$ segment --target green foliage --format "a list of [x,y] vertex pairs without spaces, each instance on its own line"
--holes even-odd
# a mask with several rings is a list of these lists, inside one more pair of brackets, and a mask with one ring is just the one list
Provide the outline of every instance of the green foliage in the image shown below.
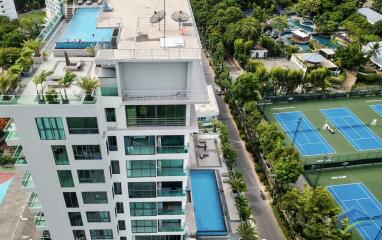
[[264,64],[261,62],[257,60],[252,59],[248,59],[248,60],[245,66],[246,71],[254,73],[258,70],[257,69],[264,67]]
[[234,54],[235,58],[239,61],[240,65],[244,65],[246,63],[250,56],[250,51],[254,46],[254,42],[251,40],[245,41],[242,39],[236,39],[234,43]]
[[0,165],[14,165],[16,160],[10,156],[8,155],[3,155],[1,156],[0,157]]
[[28,12],[32,10],[44,8],[45,6],[45,1],[43,0],[14,0],[15,6],[17,11],[21,13]]
[[268,56],[273,57],[279,57],[282,53],[281,45],[280,47],[279,44],[278,44],[271,38],[267,36],[262,36],[260,39],[260,45],[267,49],[268,51]]
[[252,225],[250,221],[243,221],[245,222],[241,222],[239,226],[237,227],[237,231],[242,240],[258,240],[259,238],[255,228]]
[[84,97],[88,100],[92,100],[92,96],[91,96],[95,90],[99,87],[100,83],[97,79],[89,77],[84,77],[80,79],[82,80],[76,82],[76,85],[81,88],[85,93],[86,96]]
[[58,103],[58,92],[53,88],[49,88],[45,93],[45,98],[48,103]]
[[12,47],[10,48],[0,48],[0,66],[5,67],[3,68],[8,68],[13,65],[20,56],[21,50],[20,48],[16,48]]
[[244,103],[250,101],[256,101],[259,97],[259,90],[260,86],[258,77],[257,75],[253,73],[246,72],[242,74],[236,79],[236,80],[231,89],[231,93],[234,98],[238,102],[239,106],[243,106]]
[[284,51],[286,54],[288,59],[290,59],[292,55],[293,54],[297,53],[301,50],[300,49],[298,46],[292,45],[287,45],[284,47]]
[[368,84],[381,84],[382,82],[382,77],[381,77],[375,73],[368,73],[358,72],[357,75],[357,82],[362,82]]
[[374,33],[380,36],[382,36],[382,20],[381,20],[377,22],[373,25],[374,31]]
[[295,89],[300,85],[303,83],[303,72],[299,70],[292,70],[279,67],[273,67],[270,73],[273,85],[274,86],[276,91],[283,93],[289,94],[293,94]]
[[23,42],[24,53],[26,51],[27,51],[26,49],[29,49],[33,51],[34,56],[39,56],[41,55],[40,51],[43,45],[43,42],[39,39],[30,39]]
[[329,86],[330,88],[330,73],[328,70],[328,69],[322,67],[320,68],[314,69],[307,73],[305,77],[307,82],[309,82],[316,90],[319,89],[322,91],[325,91]]
[[288,28],[288,20],[286,16],[277,16],[273,18],[270,21],[272,28],[274,28],[278,30],[280,32],[284,31],[284,29]]
[[295,11],[301,15],[317,14],[320,10],[320,0],[299,0],[295,6]]
[[364,43],[372,41],[378,41],[378,36],[371,34],[375,32],[374,31],[373,26],[369,23],[365,17],[360,14],[356,13],[347,18],[342,24],[350,33],[352,37],[354,40],[359,42]]
[[335,53],[334,58],[337,63],[341,68],[350,69],[357,67],[365,63],[367,59],[365,57],[361,50],[361,48],[359,44],[350,44],[347,46],[338,48],[336,52]]
[[337,215],[341,212],[338,206],[327,190],[323,187],[319,187],[314,189],[307,187],[301,192],[294,188],[290,190],[282,196],[279,206],[281,210],[287,212],[292,224],[292,228],[297,232],[301,234],[302,239],[323,239],[334,240],[341,239],[343,240],[350,239],[350,233],[343,234],[337,227]]
[[43,88],[42,86],[45,81],[46,81],[49,76],[53,74],[53,71],[48,71],[44,70],[39,73],[40,74],[35,74],[32,79],[32,81],[36,86],[37,96],[38,94],[38,86],[40,85],[41,92],[41,96],[43,96]]
[[17,83],[19,82],[20,78],[19,74],[11,72],[12,71],[2,70],[0,72],[0,91],[1,95],[6,95],[11,91],[17,87]]

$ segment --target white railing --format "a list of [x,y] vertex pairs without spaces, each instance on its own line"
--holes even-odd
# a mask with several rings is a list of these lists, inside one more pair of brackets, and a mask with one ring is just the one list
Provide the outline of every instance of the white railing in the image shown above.
[[138,100],[142,101],[159,100],[194,100],[201,101],[208,100],[208,95],[207,90],[197,90],[193,91],[183,90],[172,90],[170,91],[123,91],[122,94],[123,100]]
[[122,27],[123,21],[123,19],[119,17],[111,18],[104,18],[99,15],[99,17],[97,19],[97,27],[100,28],[118,28]]
[[108,60],[113,59],[111,60],[122,59],[120,60],[128,59],[132,60],[139,59],[149,60],[166,59],[174,60],[179,59],[201,59],[201,48],[166,48],[162,49],[158,48],[159,49],[101,49],[97,51],[96,59],[101,60]]

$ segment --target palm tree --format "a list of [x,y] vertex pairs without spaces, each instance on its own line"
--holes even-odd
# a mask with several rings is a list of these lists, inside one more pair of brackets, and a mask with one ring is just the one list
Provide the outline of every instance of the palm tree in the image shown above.
[[17,84],[18,83],[20,78],[18,74],[9,71],[3,70],[1,70],[0,73],[0,92],[3,97],[1,98],[6,99],[10,98],[7,95],[10,89],[12,89],[16,88]]
[[378,54],[379,56],[380,52],[380,47],[381,47],[379,43],[377,42],[373,44],[372,44],[369,51],[367,53],[367,57],[370,58],[377,57]]
[[32,80],[36,87],[36,91],[38,96],[40,97],[39,94],[38,89],[38,85],[40,85],[42,101],[44,99],[43,90],[42,84],[47,80],[47,77],[53,74],[53,71],[50,71],[44,70],[40,73],[35,75]]
[[93,99],[92,95],[95,90],[100,86],[100,82],[96,78],[88,77],[87,77],[80,78],[82,79],[75,84],[80,87],[85,93],[85,101],[90,101]]
[[247,191],[247,187],[243,179],[241,174],[236,170],[234,170],[229,177],[228,182],[231,185],[232,189],[237,191],[238,193],[242,193]]
[[66,92],[66,88],[68,88],[76,78],[78,76],[74,73],[69,71],[67,71],[63,77],[59,79],[58,83],[64,87],[64,89],[65,99],[68,100],[67,94]]
[[40,51],[42,46],[43,46],[43,41],[39,39],[30,39],[28,40],[23,42],[23,47],[26,48],[32,49],[34,52],[34,56],[39,56],[41,55]]
[[241,222],[237,229],[237,231],[240,236],[243,240],[258,240],[259,238],[258,233],[257,235],[257,230],[252,225],[250,221],[250,220],[242,222]]

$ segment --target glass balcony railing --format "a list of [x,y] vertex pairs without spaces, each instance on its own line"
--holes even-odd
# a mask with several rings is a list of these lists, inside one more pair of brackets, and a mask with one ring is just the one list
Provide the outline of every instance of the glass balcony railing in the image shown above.
[[157,149],[157,153],[160,154],[165,154],[182,153],[186,153],[188,152],[188,148],[185,146],[158,146]]
[[184,227],[179,225],[172,226],[174,225],[167,226],[161,225],[163,226],[159,226],[158,231],[161,232],[180,232],[184,231]]
[[161,168],[156,172],[158,172],[157,176],[186,176],[186,170],[185,170],[182,168]]
[[100,90],[101,96],[118,96],[118,88],[116,87],[101,87]]
[[186,118],[185,117],[173,118],[133,118],[129,117],[127,120],[127,126],[185,126],[186,122]]
[[157,193],[158,197],[167,197],[180,196],[184,196],[186,195],[186,191],[182,190],[157,190]]
[[154,155],[155,153],[155,146],[153,145],[148,145],[146,146],[126,146],[125,151],[126,151],[126,155]]
[[42,227],[47,227],[46,221],[45,218],[44,213],[40,212],[38,212],[35,217],[35,224],[37,228]]
[[27,162],[23,153],[23,150],[21,146],[17,146],[16,150],[15,151],[12,155],[12,157],[15,161],[15,165],[23,165],[27,164]]
[[[13,120],[14,119],[10,119],[7,124],[4,128],[4,135],[6,140],[17,140],[18,138],[18,136],[16,126]],[[1,104],[1,99],[0,102]]]
[[36,193],[32,193],[29,199],[28,204],[29,208],[32,209],[41,209],[41,204]]
[[22,177],[21,182],[22,186],[25,188],[33,188],[35,187],[32,177],[31,173],[27,170],[28,171],[25,171]]
[[158,215],[183,215],[185,214],[185,210],[183,209],[158,209]]

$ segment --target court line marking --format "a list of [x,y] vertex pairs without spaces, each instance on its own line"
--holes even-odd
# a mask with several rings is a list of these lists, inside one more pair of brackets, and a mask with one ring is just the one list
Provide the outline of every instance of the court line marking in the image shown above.
[[[273,113],[273,114],[278,122],[281,126],[288,137],[293,141],[293,140],[289,133],[287,133],[291,130],[285,125],[285,121],[283,120],[282,119],[280,115],[283,114],[293,114],[295,113],[300,115],[303,117],[303,121],[307,123],[310,128],[311,128],[312,132],[314,132],[315,136],[319,138],[320,140],[321,141],[315,144],[323,144],[328,152],[327,153],[317,154],[306,154],[306,152],[302,147],[304,146],[299,143],[298,144],[294,144],[298,149],[303,156],[308,156],[306,157],[313,156],[318,156],[328,154],[335,154],[336,152],[323,136],[321,135],[310,121],[305,115],[303,112],[299,111],[293,111],[289,112],[283,112]],[[293,122],[291,121],[286,121],[289,122]],[[308,137],[307,140],[308,138],[310,142],[310,140]]]
[[296,107],[278,107],[276,108],[271,108],[271,110],[278,110],[289,109],[293,109]]
[[[363,124],[362,126],[368,129],[368,130],[373,137],[374,135],[374,138],[366,138],[369,139],[374,139],[376,140],[382,145],[382,141],[381,140],[378,136],[374,134],[374,132],[370,129],[354,114],[346,107],[341,107],[343,108],[332,108],[320,109],[320,111],[327,119],[330,122],[338,128],[336,129],[342,129],[339,127],[332,121],[332,118],[341,118],[339,117],[329,117],[328,111],[325,110],[344,110],[344,111],[349,114],[345,117],[350,117],[354,116],[353,118]],[[346,136],[345,133],[344,134],[342,130],[339,131],[342,135],[353,147],[356,151],[360,151],[360,152],[377,150],[382,149],[382,146],[379,148],[365,149],[361,149],[358,144],[353,141],[354,140],[358,140]],[[350,127],[353,129],[351,126]]]

